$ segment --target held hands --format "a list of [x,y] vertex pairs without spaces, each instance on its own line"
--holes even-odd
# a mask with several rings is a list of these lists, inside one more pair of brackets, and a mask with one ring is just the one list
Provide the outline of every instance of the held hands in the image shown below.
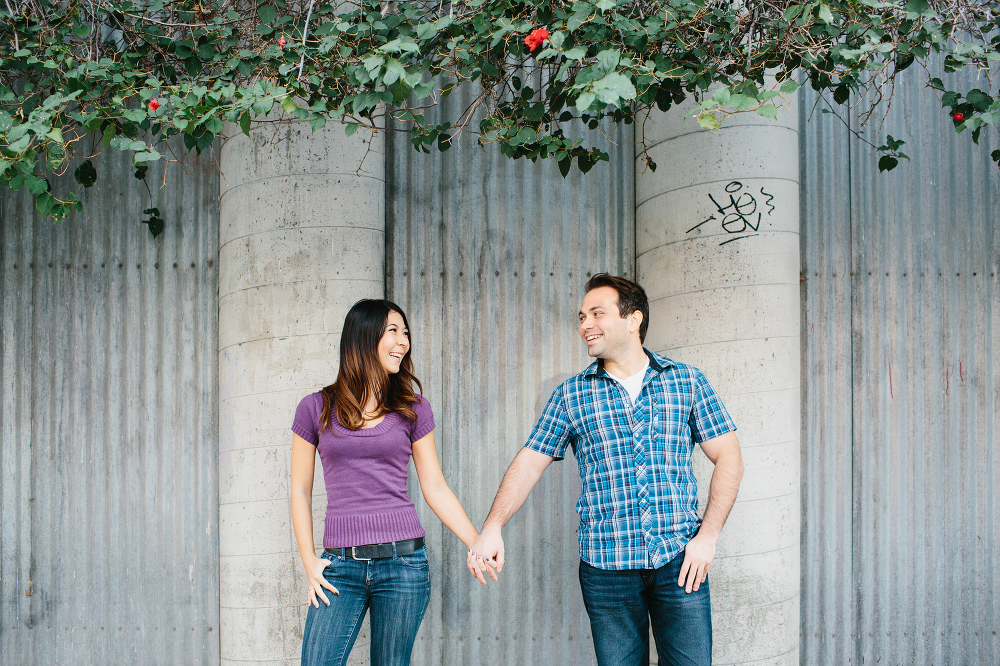
[[467,558],[467,566],[469,570],[482,584],[487,585],[483,572],[487,573],[494,582],[498,582],[497,573],[501,572],[505,562],[504,551],[504,544],[498,527],[485,527],[479,537],[470,547]]
[[706,580],[709,567],[713,561],[716,553],[716,538],[699,532],[696,536],[691,539],[686,546],[684,560],[681,567],[677,586],[685,587],[685,592],[690,593],[698,590],[701,584]]
[[329,607],[330,601],[323,591],[323,587],[339,597],[339,591],[331,584],[326,580],[323,574],[324,569],[332,563],[328,560],[315,558],[312,562],[305,566],[309,585],[308,599],[310,604],[317,608],[319,607],[319,598]]

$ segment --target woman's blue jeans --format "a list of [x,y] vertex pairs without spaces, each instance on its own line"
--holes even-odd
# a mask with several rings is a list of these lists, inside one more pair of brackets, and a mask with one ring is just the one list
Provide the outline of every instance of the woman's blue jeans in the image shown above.
[[372,666],[405,666],[409,664],[415,638],[429,601],[430,591],[429,570],[425,546],[410,555],[366,561],[358,561],[326,551],[321,556],[332,563],[324,570],[325,579],[339,590],[339,596],[324,590],[331,603],[329,607],[320,600],[318,608],[310,606],[305,624],[301,660],[302,666],[344,666],[354,644],[366,612],[371,609],[370,625],[371,629],[370,656]]
[[585,606],[590,619],[595,648],[599,666],[635,666],[648,664],[650,619],[660,665],[710,666],[712,655],[712,632],[708,578],[696,592],[687,593],[677,583],[684,556],[683,551],[667,564],[657,569],[601,570],[581,561],[579,575]]

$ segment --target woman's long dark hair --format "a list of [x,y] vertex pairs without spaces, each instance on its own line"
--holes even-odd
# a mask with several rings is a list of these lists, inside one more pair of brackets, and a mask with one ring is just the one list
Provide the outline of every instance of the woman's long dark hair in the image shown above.
[[414,382],[422,394],[422,385],[413,372],[410,348],[402,359],[398,373],[390,374],[383,367],[378,357],[378,345],[386,330],[389,314],[395,311],[403,318],[405,328],[409,330],[405,312],[397,305],[385,299],[363,299],[353,305],[346,317],[340,341],[340,366],[336,381],[323,389],[323,406],[319,421],[321,431],[331,427],[333,417],[345,428],[356,430],[364,425],[364,407],[370,397],[374,396],[378,406],[376,417],[395,411],[411,421],[417,417],[411,407],[418,399],[413,389]]

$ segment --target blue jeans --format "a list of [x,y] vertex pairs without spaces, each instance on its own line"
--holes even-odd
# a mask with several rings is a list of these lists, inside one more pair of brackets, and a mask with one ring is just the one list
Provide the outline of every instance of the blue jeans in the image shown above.
[[710,666],[712,657],[712,635],[709,588],[707,578],[697,592],[686,593],[677,583],[684,556],[683,551],[667,564],[657,569],[601,570],[581,561],[579,575],[585,606],[590,618],[595,649],[600,666],[635,666],[648,664],[650,619],[660,665]]
[[425,546],[410,555],[367,561],[358,561],[326,551],[321,557],[332,562],[324,571],[325,579],[339,590],[339,596],[324,590],[331,603],[329,607],[320,600],[318,609],[310,604],[304,630],[301,666],[342,666],[346,664],[366,612],[371,608],[371,629],[370,658],[372,666],[408,666],[413,645],[430,597],[429,570]]

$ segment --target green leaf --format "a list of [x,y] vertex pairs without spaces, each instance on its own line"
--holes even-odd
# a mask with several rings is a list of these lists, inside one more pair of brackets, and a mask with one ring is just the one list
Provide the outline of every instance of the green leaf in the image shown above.
[[280,104],[283,110],[287,113],[292,114],[298,108],[294,100],[290,97],[286,96],[280,100]]
[[935,16],[934,12],[930,7],[928,0],[908,0],[904,10],[921,16]]
[[596,94],[589,92],[585,92],[578,95],[575,105],[580,113],[588,110],[594,102],[596,98]]
[[12,126],[13,122],[12,117],[7,111],[0,109],[0,132],[7,132]]
[[757,108],[757,113],[762,116],[774,120],[777,118],[777,108],[772,104],[764,104]]
[[783,18],[787,21],[791,21],[795,19],[799,14],[802,10],[803,6],[802,4],[792,4],[784,11]]
[[606,49],[597,54],[598,68],[603,75],[609,73],[615,70],[618,66],[621,60],[621,53],[616,49]]
[[240,118],[240,127],[242,131],[246,136],[250,135],[251,120],[249,111],[244,111]]
[[434,86],[433,82],[419,83],[413,89],[413,93],[416,99],[423,99],[429,96],[433,92]]
[[820,20],[828,24],[832,24],[834,20],[832,12],[829,6],[825,4],[821,4],[819,8],[818,16]]
[[135,154],[133,158],[133,164],[138,164],[161,159],[161,154],[154,150],[147,150]]
[[878,163],[878,167],[880,172],[888,171],[894,169],[898,164],[898,160],[894,157],[886,155],[880,158]]
[[567,177],[572,167],[572,159],[568,157],[558,162],[558,168],[563,178]]
[[258,8],[258,15],[262,23],[267,24],[273,23],[276,17],[276,8],[272,6],[262,6]]
[[251,104],[251,109],[255,115],[267,115],[271,111],[276,101],[272,98],[258,101]]
[[386,62],[385,68],[386,72],[383,76],[383,82],[386,86],[390,86],[397,81],[397,80],[406,76],[406,71],[399,61],[393,58],[389,58]]
[[320,129],[325,125],[327,120],[324,114],[314,112],[310,115],[309,119],[309,123],[312,130],[313,131]]
[[724,105],[728,103],[731,97],[731,93],[728,87],[721,87],[714,92],[712,96],[712,101],[713,101],[720,105]]
[[517,133],[509,142],[512,145],[521,145],[525,143],[535,142],[537,135],[535,129],[528,127],[522,127]]
[[359,123],[349,123],[345,129],[345,135],[349,137],[355,134],[359,127]]
[[29,191],[32,195],[39,195],[48,191],[48,182],[44,179],[26,173],[24,181]]
[[50,194],[46,192],[39,195],[36,199],[36,207],[39,213],[44,217],[48,216],[51,212],[56,203],[55,198]]
[[790,94],[795,92],[800,86],[797,82],[791,79],[786,79],[782,84],[780,88],[780,92],[784,94]]
[[91,160],[86,160],[78,166],[74,173],[75,180],[86,188],[92,187],[97,179],[97,172]]
[[707,130],[715,130],[719,129],[719,122],[717,117],[712,113],[706,113],[699,115],[697,119],[700,126]]

